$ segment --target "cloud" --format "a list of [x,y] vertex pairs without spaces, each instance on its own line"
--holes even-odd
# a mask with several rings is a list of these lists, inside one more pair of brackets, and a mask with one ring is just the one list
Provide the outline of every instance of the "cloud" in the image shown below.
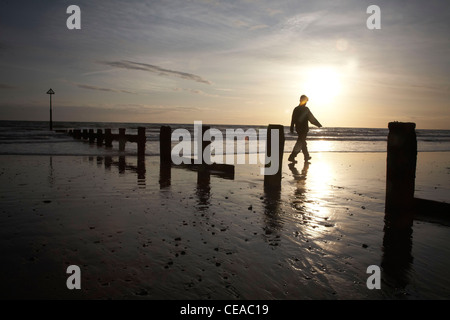
[[6,84],[0,83],[0,89],[15,89],[16,87]]
[[259,25],[255,25],[249,28],[249,30],[253,31],[263,29],[265,29],[269,27],[265,24],[257,24]]
[[120,90],[108,88],[105,88],[96,86],[80,84],[74,84],[78,87],[84,89],[94,90],[99,91],[110,92],[119,93],[136,94],[136,92],[132,92],[127,90]]
[[173,88],[173,91],[190,92],[188,93],[195,94],[208,97],[220,97],[220,96],[207,93],[201,90],[195,89],[176,88],[175,88]]
[[64,106],[64,108],[87,108],[101,112],[112,112],[116,113],[120,112],[124,113],[141,114],[148,114],[152,115],[157,114],[162,114],[174,112],[175,113],[185,113],[200,112],[208,109],[205,108],[183,106],[163,105],[133,104],[133,103],[128,104],[106,103],[102,103],[100,104],[89,104],[78,106],[71,105],[67,106]]
[[212,84],[210,81],[206,80],[201,77],[197,75],[185,72],[173,70],[166,69],[161,67],[149,64],[124,60],[119,61],[106,61],[98,62],[111,67],[120,68],[131,70],[137,70],[149,72],[157,74],[161,76],[173,76],[184,79],[207,84]]
[[282,10],[278,9],[276,9],[266,8],[265,11],[270,16],[279,15],[277,14],[282,14],[283,12]]
[[295,15],[287,19],[283,24],[282,28],[285,29],[297,32],[299,31],[303,31],[307,28],[312,24],[321,19],[325,13],[324,11],[317,11],[315,12],[303,13]]
[[[173,91],[182,92],[187,92],[191,94],[200,95],[200,96],[216,98],[227,99],[240,99],[239,97],[223,95],[220,95],[208,93],[201,90],[195,89],[191,89],[181,88],[175,87],[177,88],[173,88]],[[216,89],[217,91],[228,92],[233,91],[230,89]]]

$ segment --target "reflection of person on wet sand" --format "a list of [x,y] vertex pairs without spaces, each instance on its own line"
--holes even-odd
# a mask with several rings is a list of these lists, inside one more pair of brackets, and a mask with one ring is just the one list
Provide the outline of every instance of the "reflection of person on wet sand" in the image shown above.
[[300,97],[300,102],[298,106],[294,108],[292,115],[291,123],[290,128],[290,132],[293,133],[294,131],[294,125],[296,131],[298,135],[297,141],[287,161],[296,162],[295,158],[301,150],[304,156],[304,161],[307,161],[311,159],[307,147],[306,137],[309,130],[308,122],[310,122],[314,125],[320,128],[322,126],[319,122],[314,116],[306,105],[309,99],[305,94]]
[[305,180],[306,178],[309,167],[309,162],[305,162],[303,167],[301,173],[299,172],[294,163],[290,163],[288,166],[291,171],[293,174],[295,180]]
[[288,166],[291,171],[296,182],[296,188],[294,194],[295,198],[293,201],[293,205],[296,210],[301,213],[305,213],[304,210],[304,204],[306,200],[306,179],[309,166],[309,162],[304,162],[304,165],[300,174],[294,163],[290,163]]

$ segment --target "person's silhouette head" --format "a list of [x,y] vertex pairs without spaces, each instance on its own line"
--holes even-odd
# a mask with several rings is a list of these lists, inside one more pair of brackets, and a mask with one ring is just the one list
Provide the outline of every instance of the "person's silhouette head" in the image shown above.
[[305,95],[301,95],[300,100],[300,104],[301,106],[306,105],[307,101],[308,103],[309,98]]

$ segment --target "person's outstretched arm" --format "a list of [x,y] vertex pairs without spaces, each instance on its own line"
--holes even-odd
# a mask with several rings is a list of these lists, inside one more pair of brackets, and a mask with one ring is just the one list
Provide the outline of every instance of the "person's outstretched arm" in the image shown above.
[[320,123],[314,116],[310,111],[309,113],[309,118],[308,120],[314,125],[320,128],[321,127],[323,126]]

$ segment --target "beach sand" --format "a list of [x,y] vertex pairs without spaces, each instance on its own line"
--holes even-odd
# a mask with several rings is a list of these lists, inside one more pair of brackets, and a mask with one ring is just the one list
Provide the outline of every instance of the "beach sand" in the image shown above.
[[[146,157],[145,163],[139,163],[136,157],[56,156],[0,156],[0,197],[2,205],[0,215],[0,253],[2,257],[0,268],[1,298],[64,299],[448,299],[450,295],[450,234],[448,226],[422,221],[414,221],[412,237],[402,242],[401,254],[386,243],[384,231],[384,210],[386,153],[312,153],[313,158],[308,166],[300,162],[293,166],[284,163],[281,190],[265,189],[258,165],[237,165],[233,180],[214,175],[205,177],[190,169],[175,167],[169,173],[160,170],[159,157]],[[449,202],[449,187],[450,164],[449,153],[434,152],[418,154],[416,197]],[[382,266],[381,290],[369,290],[366,285],[367,269],[371,265]],[[68,265],[78,265],[81,270],[81,290],[67,290]]]

